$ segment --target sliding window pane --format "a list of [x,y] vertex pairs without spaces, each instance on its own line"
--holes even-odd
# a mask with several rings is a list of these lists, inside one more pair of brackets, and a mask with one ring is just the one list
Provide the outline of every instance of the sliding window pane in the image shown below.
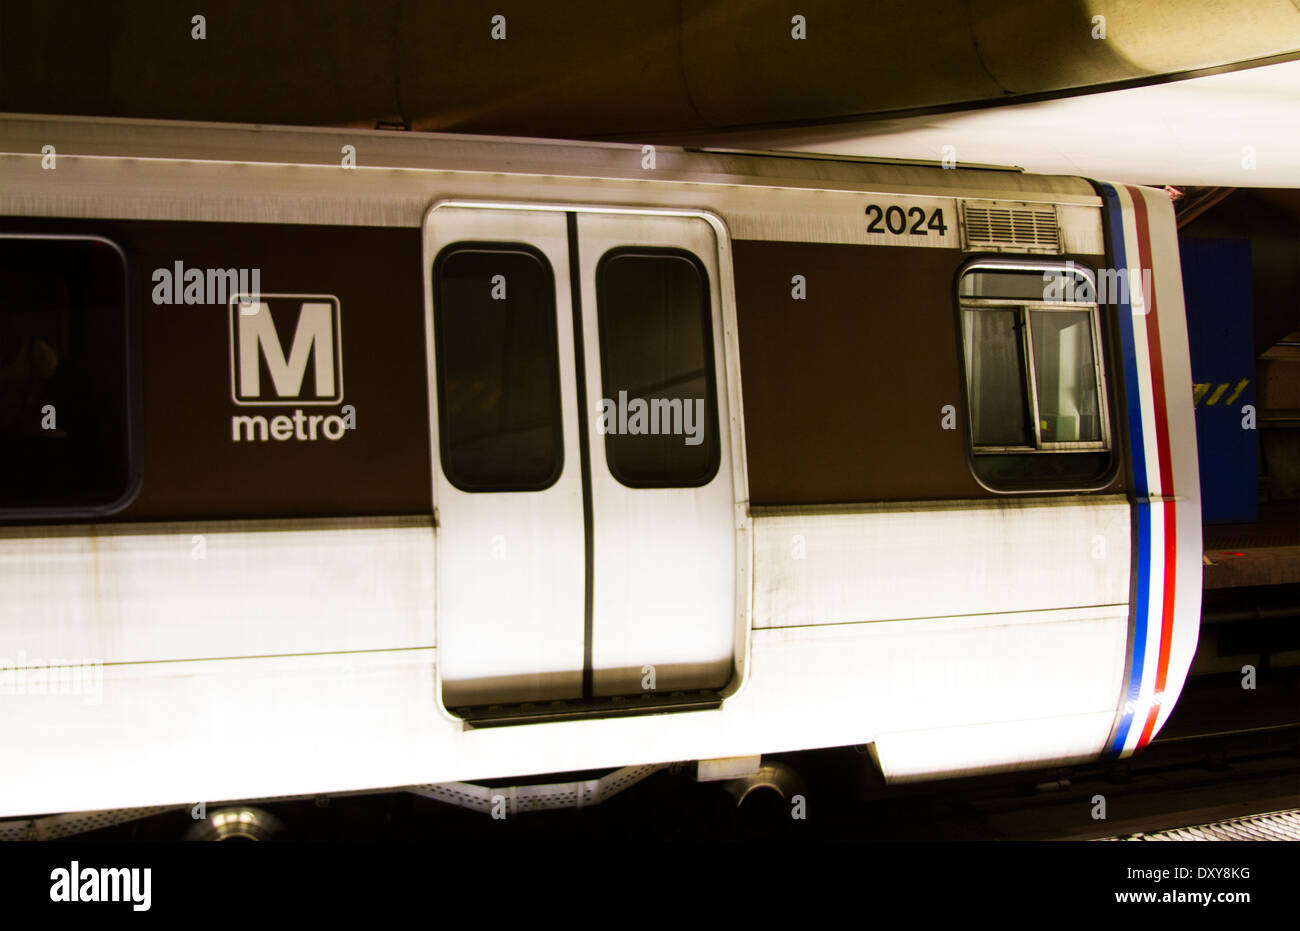
[[964,341],[968,395],[970,399],[973,443],[974,447],[1031,447],[1035,445],[1030,410],[1026,390],[1025,364],[1021,331],[1021,312],[1017,309],[963,310]]
[[1100,442],[1102,437],[1100,424],[1091,315],[1085,311],[1031,311],[1031,325],[1041,438],[1043,442]]

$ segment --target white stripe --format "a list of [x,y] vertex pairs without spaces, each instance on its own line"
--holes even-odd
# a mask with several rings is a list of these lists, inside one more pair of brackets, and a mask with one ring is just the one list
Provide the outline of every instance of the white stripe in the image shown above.
[[1163,611],[1165,523],[1162,506],[1154,505],[1150,507],[1151,556],[1144,656],[1143,676],[1133,722],[1126,743],[1126,747],[1135,747],[1145,726],[1148,715],[1153,702],[1161,644],[1161,623]]
[[1154,500],[1147,507],[1150,538],[1147,573],[1148,585],[1142,675],[1122,753],[1127,756],[1137,748],[1152,704],[1160,651],[1164,577],[1164,517],[1158,499],[1166,490],[1162,487],[1159,466],[1159,438],[1156,427],[1154,386],[1147,327],[1150,296],[1143,292],[1141,271],[1143,260],[1133,199],[1126,186],[1115,185],[1121,208],[1121,217],[1127,267],[1136,271],[1129,279],[1137,386],[1143,443],[1143,460],[1134,466],[1145,468],[1148,496]]
[[[1165,493],[1160,483],[1159,458],[1159,443],[1156,430],[1153,381],[1150,360],[1150,347],[1146,327],[1148,318],[1137,313],[1141,305],[1140,281],[1129,285],[1131,298],[1135,295],[1132,320],[1144,449],[1144,465],[1146,472],[1148,493],[1153,496]],[[1123,205],[1123,225],[1127,262],[1133,268],[1141,265],[1141,255],[1135,214],[1131,199],[1126,190],[1118,188]]]

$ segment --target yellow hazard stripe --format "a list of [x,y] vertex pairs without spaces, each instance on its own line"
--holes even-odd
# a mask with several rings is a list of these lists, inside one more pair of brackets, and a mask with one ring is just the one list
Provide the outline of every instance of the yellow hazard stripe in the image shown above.
[[[1202,400],[1206,400],[1206,406],[1216,405],[1232,385],[1231,383],[1224,383],[1216,386],[1212,383],[1194,383],[1193,388],[1193,405],[1198,406]],[[1241,379],[1235,386],[1231,394],[1223,399],[1225,405],[1232,404],[1241,394],[1249,384],[1249,379]],[[1214,389],[1212,394],[1210,389]]]
[[1250,381],[1246,379],[1242,379],[1236,386],[1235,389],[1230,396],[1225,399],[1225,404],[1230,404],[1234,402],[1246,387]]

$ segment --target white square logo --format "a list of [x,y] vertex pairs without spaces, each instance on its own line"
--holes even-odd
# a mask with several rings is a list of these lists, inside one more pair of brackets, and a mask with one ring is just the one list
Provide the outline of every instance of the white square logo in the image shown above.
[[[229,301],[231,357],[232,398],[236,404],[252,406],[301,405],[338,405],[343,399],[340,317],[340,301],[334,295],[261,294],[252,296],[233,295]],[[287,354],[281,334],[286,335],[289,346]]]

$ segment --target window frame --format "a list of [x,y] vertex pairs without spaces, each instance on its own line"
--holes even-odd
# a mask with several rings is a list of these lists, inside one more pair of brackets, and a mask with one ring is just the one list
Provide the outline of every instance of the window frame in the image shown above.
[[93,519],[108,517],[123,511],[137,498],[143,482],[142,387],[142,368],[140,307],[135,283],[134,264],[121,244],[106,235],[95,233],[44,233],[0,230],[0,240],[75,241],[97,242],[107,246],[117,255],[122,276],[122,362],[124,378],[123,395],[123,449],[125,453],[125,480],[121,494],[101,504],[37,505],[26,507],[0,506],[0,523],[9,524],[35,521]]
[[607,344],[603,338],[605,281],[603,273],[609,262],[624,256],[669,257],[684,260],[694,268],[702,287],[701,321],[704,340],[706,395],[706,425],[710,433],[710,456],[702,479],[687,482],[674,480],[641,481],[632,479],[624,473],[610,455],[610,435],[603,436],[606,469],[615,480],[625,487],[633,489],[679,489],[702,488],[713,482],[719,474],[722,457],[719,412],[717,350],[714,334],[714,310],[712,296],[712,285],[707,268],[696,254],[688,249],[672,246],[650,246],[627,244],[608,248],[597,262],[593,281],[596,299],[597,344],[600,362],[600,390],[602,398],[608,397],[607,375],[609,368]]
[[[1085,264],[1063,256],[1048,258],[974,258],[957,270],[953,286],[957,316],[957,337],[960,386],[965,398],[968,458],[974,478],[982,487],[998,494],[1093,491],[1109,486],[1117,474],[1119,450],[1112,423],[1113,417],[1107,367],[1107,337],[1102,327],[1103,306],[1097,302],[1096,270]],[[965,311],[985,308],[1018,311],[1022,327],[1020,347],[1025,359],[1022,387],[1027,391],[1035,446],[978,445],[974,438],[973,401],[966,362]],[[1096,382],[1100,439],[1096,441],[1067,441],[1043,442],[1039,408],[1036,365],[1034,357],[1032,313],[1036,312],[1088,312],[1093,356],[1093,371]],[[1050,479],[1027,479],[1023,486],[1017,482],[1011,487],[996,487],[976,469],[975,456],[1036,456],[1064,454],[1106,454],[1110,461],[1099,479],[1087,482],[1057,483]],[[1052,270],[1085,278],[1093,293],[1092,301],[1053,301],[1003,297],[968,297],[961,295],[961,284],[966,276],[983,271],[1043,273]]]
[[[457,240],[444,246],[435,257],[430,273],[432,324],[434,347],[434,371],[438,416],[438,466],[449,483],[459,491],[476,494],[541,492],[553,487],[563,475],[566,459],[562,396],[563,388],[563,371],[559,349],[558,295],[554,269],[547,255],[532,244],[516,241]],[[448,468],[447,444],[448,440],[446,394],[443,363],[445,348],[445,340],[439,306],[441,272],[446,261],[459,252],[473,252],[522,253],[537,261],[545,273],[549,286],[547,300],[549,307],[550,352],[555,376],[552,411],[554,415],[552,433],[556,453],[554,467],[546,478],[535,483],[512,483],[505,485],[486,482],[465,482],[463,477]]]

